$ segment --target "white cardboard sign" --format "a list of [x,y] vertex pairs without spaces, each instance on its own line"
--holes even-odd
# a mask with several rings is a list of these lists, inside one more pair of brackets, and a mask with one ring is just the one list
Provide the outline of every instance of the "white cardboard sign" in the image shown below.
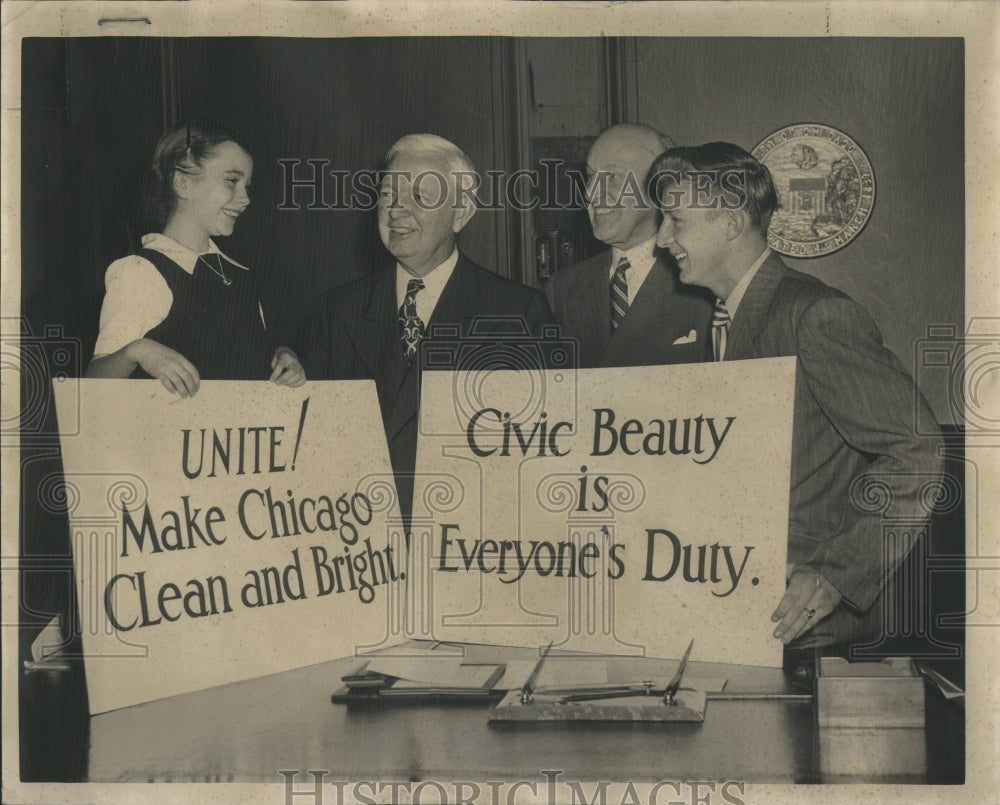
[[70,388],[55,387],[59,418],[80,417],[79,435],[63,437],[64,493],[70,518],[90,710],[97,713],[159,698],[287,670],[351,654],[385,630],[387,607],[404,567],[403,549],[390,525],[398,518],[394,496],[379,496],[363,491],[387,487],[392,478],[374,386],[372,382],[310,383],[296,390],[258,382],[203,382],[195,398],[181,399],[166,392],[157,381],[84,380]]
[[411,596],[422,603],[425,636],[437,639],[536,646],[552,641],[562,649],[678,657],[694,636],[693,660],[780,666],[782,650],[769,616],[784,593],[795,359],[782,358],[732,363],[555,372],[533,371],[424,373],[410,571]]

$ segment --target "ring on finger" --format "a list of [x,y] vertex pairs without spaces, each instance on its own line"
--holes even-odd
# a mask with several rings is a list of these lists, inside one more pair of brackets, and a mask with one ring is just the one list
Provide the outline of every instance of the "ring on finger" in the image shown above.
[[808,608],[803,611],[807,619],[813,619],[816,614],[817,610],[813,608]]

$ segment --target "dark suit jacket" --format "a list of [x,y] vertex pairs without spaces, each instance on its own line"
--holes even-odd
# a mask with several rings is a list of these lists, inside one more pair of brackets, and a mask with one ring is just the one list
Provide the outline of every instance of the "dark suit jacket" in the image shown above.
[[[578,346],[580,368],[655,365],[697,362],[711,359],[710,329],[714,300],[706,290],[680,285],[670,258],[661,257],[656,261],[619,327],[612,333],[610,323],[610,271],[611,249],[583,262],[559,271],[550,278],[544,290],[563,337],[574,339]],[[678,339],[687,338],[693,329],[698,339],[692,343],[674,344]]]
[[[724,360],[733,360],[794,355],[798,358],[792,451],[788,562],[812,567],[824,575],[856,610],[869,610],[902,554],[883,557],[883,510],[891,505],[890,515],[926,519],[929,513],[922,491],[944,469],[939,453],[940,438],[916,435],[915,412],[921,405],[929,422],[932,414],[899,360],[883,346],[879,330],[867,313],[847,296],[812,277],[788,268],[776,255],[769,256],[750,283],[733,319]],[[880,483],[890,496],[862,492],[860,486],[866,479]]]
[[[303,334],[298,352],[309,380],[375,379],[404,524],[409,524],[418,431],[418,410],[422,359],[434,352],[434,369],[463,368],[440,359],[443,354],[458,354],[449,345],[467,340],[475,320],[477,337],[487,336],[487,342],[517,333],[522,322],[533,335],[540,335],[542,325],[554,323],[545,299],[539,291],[513,283],[477,265],[461,254],[454,271],[442,292],[420,345],[421,353],[411,362],[406,361],[399,332],[394,267],[371,274],[348,285],[331,289],[321,299]],[[490,321],[482,317],[505,317],[504,321]],[[509,368],[524,368],[515,361]],[[491,361],[492,368],[504,367]]]

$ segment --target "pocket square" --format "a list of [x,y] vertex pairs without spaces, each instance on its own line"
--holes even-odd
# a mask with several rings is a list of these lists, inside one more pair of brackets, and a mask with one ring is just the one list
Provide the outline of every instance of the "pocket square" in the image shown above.
[[693,343],[697,341],[697,335],[696,330],[692,329],[687,336],[683,336],[674,341],[671,345],[678,345],[682,344]]

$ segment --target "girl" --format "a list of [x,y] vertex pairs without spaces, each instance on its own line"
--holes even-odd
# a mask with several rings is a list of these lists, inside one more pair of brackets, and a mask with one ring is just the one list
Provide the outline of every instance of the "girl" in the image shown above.
[[116,261],[107,269],[98,340],[86,376],[112,378],[158,378],[167,389],[185,398],[196,393],[201,379],[267,379],[281,385],[298,386],[305,382],[305,373],[292,349],[275,345],[249,270],[222,254],[211,238],[231,235],[237,218],[246,210],[253,163],[249,153],[234,136],[193,125],[182,125],[164,133],[154,151],[152,173],[144,199],[153,232],[142,237],[142,248],[135,254]]

